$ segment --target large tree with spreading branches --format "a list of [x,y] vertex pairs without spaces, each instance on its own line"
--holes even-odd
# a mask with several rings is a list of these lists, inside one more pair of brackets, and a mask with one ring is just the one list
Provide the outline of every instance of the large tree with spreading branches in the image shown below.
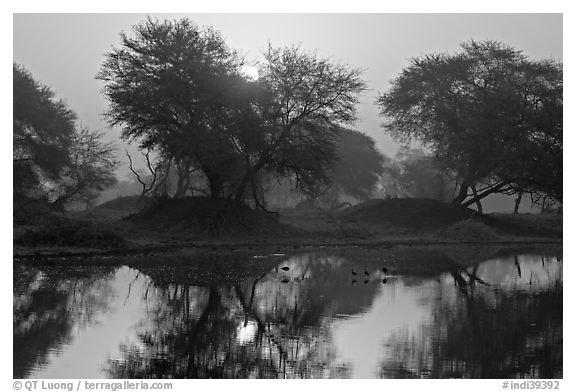
[[385,127],[396,139],[402,141],[417,140],[430,149],[443,167],[456,174],[459,187],[453,202],[467,206],[475,203],[490,194],[521,191],[545,194],[561,202],[562,198],[562,129],[563,95],[562,63],[550,60],[535,61],[529,58],[522,52],[501,43],[491,41],[479,42],[471,41],[462,45],[461,50],[453,54],[433,54],[414,59],[393,81],[390,90],[379,97],[377,102],[388,121]]
[[110,103],[107,115],[111,125],[121,125],[125,139],[138,141],[142,149],[155,149],[166,161],[176,163],[184,177],[197,170],[204,176],[212,198],[232,197],[242,201],[255,188],[259,173],[265,172],[295,179],[298,186],[304,190],[319,182],[330,180],[327,172],[334,162],[337,136],[332,125],[350,123],[355,119],[357,97],[365,88],[358,69],[336,63],[296,47],[280,48],[269,47],[259,68],[259,77],[254,81],[243,74],[243,59],[227,45],[219,33],[209,28],[201,28],[187,19],[158,21],[149,18],[134,27],[131,34],[123,33],[121,45],[109,52],[97,77],[105,83],[104,92]]

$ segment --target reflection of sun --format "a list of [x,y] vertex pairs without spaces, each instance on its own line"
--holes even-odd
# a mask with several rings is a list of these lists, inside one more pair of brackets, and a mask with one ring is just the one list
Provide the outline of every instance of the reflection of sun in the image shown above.
[[250,342],[255,338],[257,330],[257,325],[254,321],[250,321],[246,324],[243,323],[237,327],[237,339],[240,344],[246,344]]
[[252,80],[257,80],[259,76],[257,67],[249,65],[245,65],[241,67],[241,71],[244,76]]

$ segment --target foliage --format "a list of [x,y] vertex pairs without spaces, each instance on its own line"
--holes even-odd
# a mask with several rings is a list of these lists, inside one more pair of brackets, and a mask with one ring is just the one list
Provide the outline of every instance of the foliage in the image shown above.
[[16,244],[25,245],[69,246],[74,247],[107,248],[117,248],[122,247],[125,243],[124,238],[114,230],[104,224],[86,220],[60,219],[53,219],[50,223],[41,227],[37,230],[31,230],[14,239]]
[[[528,59],[522,52],[497,42],[479,42],[471,41],[462,45],[462,50],[455,54],[434,54],[414,59],[393,82],[390,90],[378,98],[382,114],[390,119],[385,128],[398,140],[405,141],[414,139],[419,140],[432,150],[443,167],[455,172],[461,185],[454,202],[469,205],[493,192],[502,192],[519,188],[544,192],[560,201],[562,196],[562,64],[551,61],[536,61]],[[468,188],[473,189],[477,184],[483,187],[469,200]]]
[[31,74],[19,65],[13,64],[13,152],[14,192],[20,194],[40,194],[45,193],[43,187],[47,181],[54,181],[58,179],[62,170],[70,163],[69,149],[75,133],[75,126],[76,116],[65,104],[62,100],[57,100],[53,91],[34,80]]
[[274,208],[292,207],[301,202],[317,207],[330,208],[341,206],[343,202],[348,201],[365,200],[370,198],[380,178],[386,158],[377,149],[374,141],[371,137],[353,129],[335,126],[334,130],[335,138],[334,155],[334,163],[326,171],[326,180],[313,182],[307,187],[307,192],[302,192],[302,187],[298,189],[295,176],[280,179],[275,173],[263,171],[257,176],[256,190],[260,202],[266,206],[270,205]]
[[100,192],[116,184],[117,180],[114,172],[118,163],[116,155],[117,149],[114,143],[103,141],[103,133],[90,130],[86,128],[82,128],[73,136],[70,148],[70,164],[63,170],[59,183],[57,203],[77,201],[90,205],[98,196]]
[[242,62],[233,50],[228,48],[220,34],[211,29],[201,29],[186,19],[159,22],[149,18],[134,27],[134,35],[121,34],[122,46],[109,53],[97,77],[105,82],[104,92],[110,104],[107,116],[111,124],[123,126],[123,137],[130,140],[138,140],[142,149],[155,148],[177,162],[191,158],[210,180],[213,192],[220,194],[226,176],[237,164],[237,156],[222,130],[222,123],[226,117],[225,109],[229,104],[232,92],[241,81],[239,71]]
[[102,133],[78,127],[76,123],[76,116],[61,100],[57,100],[51,89],[38,83],[22,66],[14,65],[13,69],[14,85],[13,153],[14,193],[21,198],[46,199],[61,205],[77,202],[88,203],[93,200],[98,192],[116,183],[114,172],[116,167],[115,146],[111,143],[104,142]]
[[331,176],[334,183],[339,186],[344,193],[362,200],[369,199],[383,171],[383,165],[386,159],[378,150],[372,138],[358,131],[344,128],[340,128],[338,134],[337,153],[337,162],[331,170]]
[[243,153],[249,166],[236,193],[239,198],[244,192],[243,187],[254,179],[255,174],[262,169],[277,172],[280,176],[295,178],[296,186],[306,193],[313,193],[318,184],[330,182],[328,171],[336,161],[337,125],[350,123],[355,120],[357,97],[365,88],[365,84],[360,78],[360,70],[341,64],[334,63],[313,53],[305,51],[297,47],[288,47],[280,49],[269,46],[259,71],[260,78],[257,83],[267,92],[268,99],[264,117],[266,121],[263,133],[259,133],[257,144],[244,144]]
[[428,154],[423,149],[415,149],[407,147],[402,147],[393,159],[386,166],[384,170],[384,174],[381,180],[383,189],[387,197],[406,197],[438,200],[447,202],[451,199],[454,188],[454,182],[450,175],[440,168],[434,157]]
[[205,178],[212,198],[235,195],[237,200],[245,199],[248,186],[255,190],[258,173],[264,171],[283,177],[295,178],[297,185],[305,190],[320,181],[328,181],[326,171],[334,161],[334,134],[331,124],[351,122],[355,117],[356,95],[364,90],[364,84],[359,78],[359,70],[333,63],[298,48],[275,49],[270,46],[264,56],[257,80],[248,79],[240,72],[243,61],[236,52],[227,46],[220,34],[211,29],[201,29],[187,19],[158,21],[149,18],[134,27],[133,35],[122,34],[122,45],[109,53],[97,77],[105,82],[104,92],[110,102],[108,118],[112,125],[122,125],[125,139],[138,140],[142,149],[155,149],[169,164],[177,167],[179,180],[176,195],[183,196],[186,191],[186,177],[199,170]]

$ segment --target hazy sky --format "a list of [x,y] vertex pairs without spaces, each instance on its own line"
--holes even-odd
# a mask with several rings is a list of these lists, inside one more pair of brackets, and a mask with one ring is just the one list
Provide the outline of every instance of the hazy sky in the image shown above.
[[[362,96],[356,128],[372,136],[385,154],[393,155],[398,148],[379,126],[382,120],[374,103],[378,93],[386,90],[389,82],[407,65],[410,58],[433,52],[451,52],[457,50],[460,43],[471,39],[480,40],[488,39],[500,41],[520,49],[533,58],[563,58],[562,45],[562,14],[185,14],[151,14],[151,16],[177,18],[186,16],[200,25],[211,25],[222,33],[230,46],[239,50],[249,59],[257,59],[270,41],[274,46],[298,44],[335,60],[365,69],[364,76],[370,90]],[[101,93],[102,83],[93,79],[103,61],[105,53],[119,43],[119,32],[130,30],[131,26],[145,18],[144,14],[14,14],[14,61],[21,64],[31,72],[36,79],[49,86],[75,111],[83,124],[95,129],[106,129],[111,139],[118,139],[120,129],[109,130],[101,115],[107,104]]]

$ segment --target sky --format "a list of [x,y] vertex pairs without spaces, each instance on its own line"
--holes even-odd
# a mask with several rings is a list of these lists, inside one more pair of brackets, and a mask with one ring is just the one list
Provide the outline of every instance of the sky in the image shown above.
[[[211,26],[222,33],[229,45],[244,54],[248,60],[257,60],[270,41],[273,46],[298,45],[341,63],[362,68],[369,90],[361,96],[356,128],[373,137],[384,154],[392,157],[400,147],[385,134],[375,101],[379,93],[385,92],[389,84],[408,63],[411,58],[435,52],[453,52],[458,50],[460,43],[470,40],[497,40],[524,51],[529,56],[536,59],[551,58],[563,60],[562,42],[563,22],[562,14],[373,14],[149,14],[159,18],[188,18],[202,26]],[[50,87],[76,112],[82,124],[91,128],[105,131],[109,140],[115,140],[124,149],[125,143],[119,140],[120,128],[109,129],[102,115],[108,105],[101,92],[103,84],[95,78],[107,52],[114,46],[119,46],[120,31],[129,32],[132,26],[145,18],[146,14],[13,14],[13,60],[27,68],[37,80]],[[119,172],[127,174],[125,163]],[[137,151],[133,145],[130,150]]]

